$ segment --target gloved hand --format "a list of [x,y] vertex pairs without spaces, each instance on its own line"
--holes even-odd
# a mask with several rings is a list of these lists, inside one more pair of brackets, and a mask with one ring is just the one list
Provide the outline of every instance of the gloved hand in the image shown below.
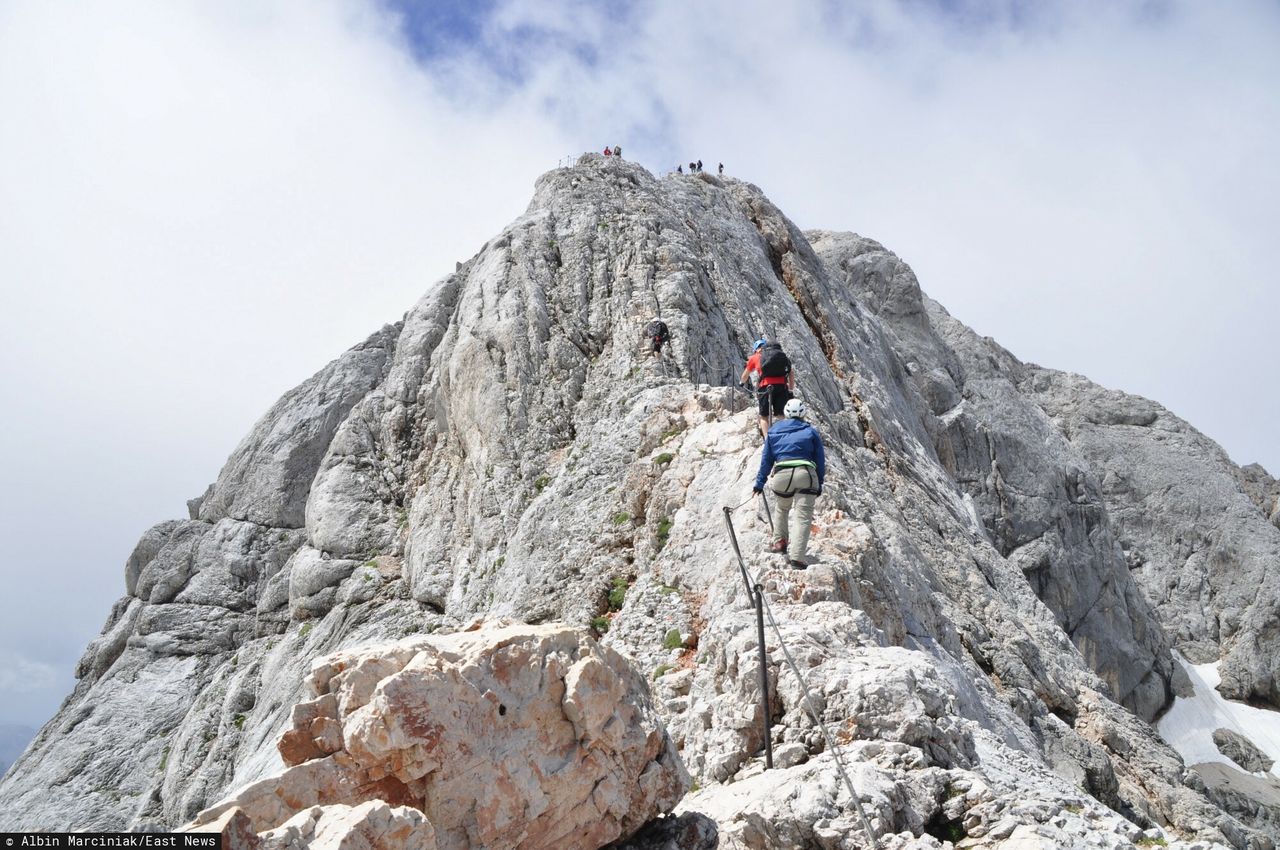
[[763,489],[759,487],[753,487],[753,491],[752,491],[754,495],[760,495],[763,493]]

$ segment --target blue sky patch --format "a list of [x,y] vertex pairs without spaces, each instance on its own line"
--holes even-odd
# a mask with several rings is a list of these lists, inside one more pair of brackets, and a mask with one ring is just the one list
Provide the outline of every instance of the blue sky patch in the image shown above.
[[497,6],[496,0],[381,0],[381,4],[400,18],[402,30],[417,60],[425,62],[439,60],[476,47],[482,42],[484,24]]

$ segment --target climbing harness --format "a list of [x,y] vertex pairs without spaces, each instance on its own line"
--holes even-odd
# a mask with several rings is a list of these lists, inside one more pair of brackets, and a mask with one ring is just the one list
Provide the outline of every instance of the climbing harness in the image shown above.
[[766,754],[766,768],[772,768],[771,730],[766,655],[763,624],[765,614],[775,634],[787,665],[801,685],[806,709],[821,732],[827,749],[832,755],[836,766],[872,847],[878,847],[878,840],[865,813],[834,739],[818,711],[807,681],[790,652],[770,605],[764,597],[762,581],[758,578],[753,582],[747,569],[738,543],[729,508],[723,507],[727,532],[745,584],[756,608]]

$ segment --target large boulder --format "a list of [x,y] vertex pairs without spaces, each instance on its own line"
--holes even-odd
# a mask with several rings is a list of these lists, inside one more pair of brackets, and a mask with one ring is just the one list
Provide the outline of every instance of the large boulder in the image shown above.
[[1264,773],[1271,770],[1274,761],[1263,752],[1247,737],[1233,730],[1225,728],[1214,729],[1212,736],[1214,744],[1221,753],[1245,770],[1252,773]]
[[[467,631],[336,653],[316,661],[307,682],[316,698],[294,706],[292,726],[278,744],[287,769],[249,785],[199,815],[190,828],[211,826],[238,808],[267,845],[315,846],[309,836],[340,844],[336,835],[376,817],[396,824],[406,835],[425,828],[441,850],[468,848],[595,848],[632,834],[648,820],[673,809],[691,782],[669,736],[652,709],[647,683],[618,653],[600,645],[584,632],[562,625],[491,625]],[[374,800],[420,811],[428,822],[424,828],[407,815],[358,808]],[[328,810],[334,806],[355,806],[356,810]]]

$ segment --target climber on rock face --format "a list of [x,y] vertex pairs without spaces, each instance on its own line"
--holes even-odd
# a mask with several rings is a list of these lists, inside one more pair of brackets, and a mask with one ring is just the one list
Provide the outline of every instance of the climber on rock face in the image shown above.
[[768,342],[767,336],[762,336],[753,344],[752,352],[740,377],[739,383],[753,391],[758,388],[759,377],[759,360],[758,353]]
[[603,155],[607,157],[612,156],[612,151],[610,147],[606,146],[606,147],[603,151]]
[[[821,439],[816,429],[805,421],[806,407],[800,399],[792,398],[785,405],[785,418],[770,429],[766,438],[753,493],[762,493],[767,478],[776,497],[773,526],[776,534],[769,551],[786,554],[790,567],[803,570],[807,565],[805,558],[816,496],[820,495],[825,477],[825,453]],[[789,530],[793,505],[795,509],[793,521]]]
[[670,340],[670,334],[667,326],[659,317],[654,317],[645,328],[645,337],[650,343],[649,354],[654,357],[661,357],[662,346]]
[[770,427],[770,412],[775,418],[783,415],[785,403],[792,397],[794,378],[789,359],[782,349],[780,344],[763,337],[757,342],[739,380],[746,385],[753,375],[759,379],[754,382],[756,386],[760,431],[763,437],[767,437]]

